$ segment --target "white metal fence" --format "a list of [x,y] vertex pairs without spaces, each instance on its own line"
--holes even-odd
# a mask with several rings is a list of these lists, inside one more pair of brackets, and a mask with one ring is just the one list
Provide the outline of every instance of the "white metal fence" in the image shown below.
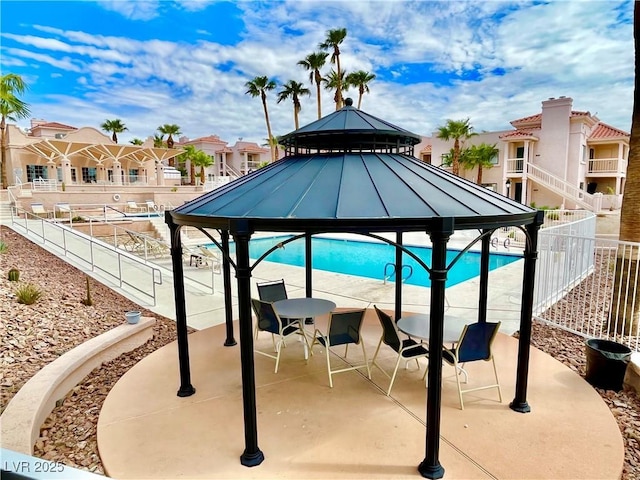
[[610,339],[627,345],[640,352],[640,321],[632,315],[640,305],[640,244],[595,238],[595,217],[586,217],[579,221],[540,230],[539,238],[539,256],[537,264],[534,303],[534,318],[551,323],[584,336]]

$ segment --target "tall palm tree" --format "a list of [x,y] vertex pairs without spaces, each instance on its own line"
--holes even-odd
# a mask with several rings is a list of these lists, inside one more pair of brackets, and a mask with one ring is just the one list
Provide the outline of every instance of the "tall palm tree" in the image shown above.
[[452,166],[452,173],[455,175],[459,175],[460,167],[460,162],[459,162],[461,147],[461,139],[463,141],[477,134],[473,133],[473,128],[469,122],[469,118],[455,121],[448,118],[446,125],[438,127],[437,138],[447,141],[454,139]]
[[[176,124],[165,124],[158,127],[157,130],[161,135],[161,139],[163,139],[164,135],[168,135],[166,142],[167,148],[173,148],[175,143],[172,135],[181,135],[180,127]],[[175,166],[175,157],[169,158],[169,166]]]
[[[640,183],[640,2],[634,2],[635,73],[634,98],[626,179],[620,217],[619,239],[623,241],[640,242]],[[611,321],[617,325],[617,332],[623,334],[634,334],[640,323],[640,286],[638,279],[640,275],[638,262],[629,258],[625,259],[619,257],[617,260],[616,273],[614,281],[614,292],[611,307],[613,313]],[[635,283],[635,295],[625,293],[633,293]],[[626,249],[619,249],[620,253]]]
[[319,48],[323,50],[332,50],[330,62],[336,65],[337,75],[336,98],[337,98],[336,105],[336,110],[342,108],[343,101],[342,94],[342,83],[345,77],[341,76],[342,72],[340,62],[340,49],[339,47],[347,36],[347,28],[340,28],[338,29],[332,29],[327,31],[325,40],[319,44]]
[[[267,92],[276,88],[276,82],[265,76],[257,76],[244,84],[247,89],[245,93],[250,95],[255,98],[259,96],[262,102],[265,118],[267,128],[268,138],[272,138],[272,133],[269,118],[267,104]],[[271,160],[275,161],[273,146],[270,146],[271,150]]]
[[205,168],[214,165],[214,159],[204,151],[198,150],[195,154],[191,160],[192,165],[200,168],[199,176],[201,184],[205,184]]
[[318,120],[322,117],[321,106],[321,94],[320,85],[322,81],[322,77],[320,70],[325,64],[327,56],[330,55],[326,52],[315,52],[308,55],[305,58],[297,63],[306,69],[305,70],[309,71],[309,79],[311,83],[316,85],[317,105]]
[[353,72],[347,75],[346,82],[350,85],[358,88],[359,94],[358,105],[357,109],[361,109],[361,103],[364,93],[369,93],[370,91],[368,84],[370,82],[376,78],[376,75],[362,70],[358,70],[360,71]]
[[347,91],[349,87],[349,83],[345,81],[345,73],[346,72],[342,71],[339,76],[336,71],[332,69],[327,76],[322,79],[325,85],[325,89],[334,91],[334,101],[336,105],[336,112],[339,108],[338,105],[343,99],[342,92]]
[[277,136],[274,136],[270,139],[272,140],[264,139],[266,141],[260,146],[269,146],[270,148],[274,148],[275,152],[275,157],[277,161],[280,157],[280,148],[285,148],[279,142]]
[[483,168],[491,168],[495,165],[494,160],[499,153],[499,151],[495,144],[491,145],[484,143],[477,145],[473,145],[468,149],[468,153],[461,158],[461,162],[465,168],[470,170],[476,167],[478,168],[478,173],[476,183],[481,186],[482,180]]
[[108,132],[112,132],[112,139],[116,144],[118,141],[117,133],[121,133],[128,130],[124,123],[119,119],[109,120],[107,119],[101,126],[102,130]]
[[301,112],[300,96],[305,95],[310,95],[310,90],[301,83],[294,80],[290,80],[284,84],[282,90],[278,94],[277,104],[291,97],[294,108],[294,123],[296,131],[299,127],[299,121],[298,117],[300,110]]
[[28,118],[30,111],[28,105],[17,96],[22,95],[28,89],[27,85],[19,75],[13,74],[0,75],[0,138],[1,149],[0,170],[0,179],[3,189],[8,188],[7,169],[7,127],[6,120],[16,121],[19,119]]

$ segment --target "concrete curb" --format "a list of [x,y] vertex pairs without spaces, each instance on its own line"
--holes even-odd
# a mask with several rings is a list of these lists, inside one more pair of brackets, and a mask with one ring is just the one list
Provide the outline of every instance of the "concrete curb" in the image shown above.
[[151,317],[142,317],[138,324],[123,324],[76,347],[45,366],[26,382],[9,403],[0,418],[1,445],[4,448],[29,455],[33,455],[33,447],[39,435],[40,428],[55,406],[56,402],[63,397],[95,368],[147,342],[153,335],[153,327],[157,321]]

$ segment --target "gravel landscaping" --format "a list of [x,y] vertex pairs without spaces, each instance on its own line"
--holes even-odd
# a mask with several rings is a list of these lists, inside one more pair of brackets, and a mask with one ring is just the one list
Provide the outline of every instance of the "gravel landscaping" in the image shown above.
[[[110,389],[124,373],[142,358],[175,339],[175,325],[173,321],[144,309],[94,280],[90,280],[93,306],[85,306],[82,301],[86,298],[86,275],[20,235],[5,227],[0,227],[0,236],[7,245],[9,250],[1,256],[0,304],[2,348],[0,376],[0,413],[25,382],[42,367],[73,347],[124,322],[124,312],[128,310],[141,310],[143,315],[155,317],[154,338],[135,350],[97,368],[62,400],[43,424],[35,449],[35,456],[98,473],[104,473],[97,449],[96,429],[99,412]],[[640,397],[634,390],[625,390],[618,393],[596,389],[610,408],[619,425],[626,446],[623,480],[640,479]],[[534,322],[532,344],[552,356],[583,376],[586,368],[583,338],[555,327]],[[32,283],[42,291],[42,296],[34,305],[23,305],[16,301],[15,287],[26,283]],[[12,267],[20,270],[20,282],[8,282],[8,272]]]

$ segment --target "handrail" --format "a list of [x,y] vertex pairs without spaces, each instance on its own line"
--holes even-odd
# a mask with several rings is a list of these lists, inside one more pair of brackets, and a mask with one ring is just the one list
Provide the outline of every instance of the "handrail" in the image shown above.
[[534,179],[572,201],[584,207],[591,209],[596,212],[601,210],[602,198],[602,194],[591,194],[584,191],[549,172],[529,162],[527,165],[529,176]]
[[[49,243],[61,249],[64,256],[71,257],[89,266],[92,271],[98,271],[115,280],[121,288],[125,285],[152,301],[154,306],[157,304],[156,285],[163,285],[162,271],[158,268],[149,264],[141,258],[107,243],[75,230],[61,223],[39,217],[22,209],[17,209],[18,215],[12,215],[12,223],[14,227],[22,228],[26,231],[41,238],[43,244]],[[124,275],[123,270],[133,263],[138,269],[135,275]],[[80,248],[70,249],[69,244],[73,242]],[[98,257],[106,257],[103,263],[98,263]],[[40,225],[37,230],[34,225]],[[116,261],[112,261],[114,256]]]
[[[390,262],[385,265],[383,275],[383,279],[385,285],[389,279],[396,274],[396,266],[394,262]],[[407,281],[412,276],[413,272],[413,267],[410,265],[402,265],[401,270],[401,274],[407,267],[409,270],[409,274],[405,277],[401,277],[401,282],[403,283]],[[389,266],[391,266],[392,270],[390,274],[386,274]]]
[[[396,273],[396,267],[395,263],[390,262],[385,265],[383,275],[383,280],[384,284],[386,284],[388,279]],[[392,267],[392,271],[388,276],[387,271],[387,267],[388,267],[390,266]]]

